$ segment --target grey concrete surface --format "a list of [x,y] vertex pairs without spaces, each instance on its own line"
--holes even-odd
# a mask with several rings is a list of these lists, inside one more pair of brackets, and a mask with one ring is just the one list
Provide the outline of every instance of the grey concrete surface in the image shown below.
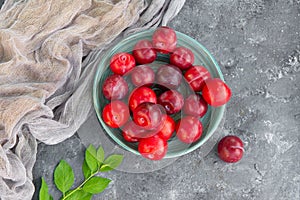
[[[203,44],[214,56],[220,65],[228,85],[232,88],[233,96],[227,107],[225,123],[222,127],[222,135],[233,134],[239,136],[245,143],[245,155],[240,162],[233,164],[223,163],[218,157],[214,148],[204,159],[200,155],[200,149],[181,157],[171,164],[153,172],[137,174],[118,171],[114,171],[103,175],[113,180],[110,185],[102,194],[95,196],[96,200],[140,200],[144,199],[159,200],[219,200],[223,199],[234,200],[291,200],[300,199],[300,60],[300,0],[187,0],[185,6],[176,18],[172,20],[169,26],[194,38]],[[82,181],[81,164],[85,147],[79,136],[76,135],[60,144],[52,146],[39,145],[36,165],[34,169],[34,181],[38,191],[42,175],[49,184],[50,192],[58,199],[58,193],[52,182],[53,170],[60,159],[66,159],[75,170],[76,184]]]

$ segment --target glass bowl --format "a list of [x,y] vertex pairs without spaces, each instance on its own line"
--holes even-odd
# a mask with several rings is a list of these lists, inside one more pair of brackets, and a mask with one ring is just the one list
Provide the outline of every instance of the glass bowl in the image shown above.
[[[107,51],[99,64],[95,77],[93,87],[93,96],[94,108],[97,114],[97,117],[101,125],[107,134],[112,140],[125,149],[135,154],[140,155],[138,151],[138,143],[131,143],[124,140],[123,138],[121,129],[116,128],[112,128],[106,125],[102,118],[102,111],[105,105],[109,103],[109,100],[105,99],[102,93],[102,86],[105,79],[112,73],[109,67],[110,59],[113,55],[119,52],[127,52],[131,53],[133,48],[137,41],[144,39],[152,40],[152,35],[155,29],[151,29],[143,32],[136,33],[127,37],[122,40],[115,46]],[[197,141],[191,144],[182,143],[175,135],[168,141],[168,151],[164,158],[172,158],[184,155],[198,148],[202,145],[214,134],[220,123],[224,114],[225,109],[225,105],[218,107],[208,107],[208,110],[204,117],[200,119],[203,126],[203,132],[201,138]],[[197,41],[190,37],[182,33],[176,31],[177,39],[177,46],[183,46],[189,48],[194,53],[195,57],[194,65],[201,65],[207,68],[212,77],[224,80],[222,73],[216,61],[206,48]],[[151,65],[156,66],[165,63],[167,64],[169,60],[169,55],[163,54],[158,54],[156,61]],[[185,88],[189,88],[184,86],[180,90],[180,92],[188,94],[190,92]],[[175,121],[179,119],[181,115],[181,113],[171,117],[173,117]],[[132,85],[129,84],[129,88],[132,89]]]

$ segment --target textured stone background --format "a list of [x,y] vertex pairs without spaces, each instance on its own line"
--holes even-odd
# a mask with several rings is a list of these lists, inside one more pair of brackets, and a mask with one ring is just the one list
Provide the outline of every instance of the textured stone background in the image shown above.
[[[106,200],[110,199],[127,200],[149,199],[154,200],[194,200],[203,199],[207,200],[216,199],[240,200],[244,199],[275,200],[300,199],[300,52],[300,0],[293,0],[187,0],[185,6],[176,18],[168,25],[194,38],[203,44],[214,56],[220,65],[226,80],[233,92],[233,96],[227,107],[226,117],[222,135],[233,134],[241,137],[244,142],[246,151],[242,160],[235,164],[227,164],[219,160],[214,148],[204,159],[200,156],[200,149],[180,158],[170,165],[162,169],[150,173],[136,174],[114,171],[103,175],[113,180],[108,189],[93,199]],[[39,145],[37,161],[34,171],[35,184],[38,190],[40,185],[40,177],[44,176],[50,185],[50,191],[57,199],[58,193],[51,181],[54,168],[60,159],[66,159],[75,170],[77,184],[81,181],[81,165],[84,155],[84,147],[79,136],[75,136],[60,144],[53,146]]]

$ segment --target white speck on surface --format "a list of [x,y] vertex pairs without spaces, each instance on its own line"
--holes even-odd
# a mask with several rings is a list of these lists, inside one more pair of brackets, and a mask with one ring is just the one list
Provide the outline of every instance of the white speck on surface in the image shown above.
[[266,41],[266,37],[264,36],[258,36],[260,35],[256,36],[252,38],[250,38],[248,39],[249,43],[253,45],[258,44],[262,42]]
[[177,190],[171,190],[167,193],[169,193],[170,200],[177,200],[178,198],[177,197],[178,193]]
[[267,142],[270,143],[268,144],[273,143],[273,138],[275,136],[271,133],[267,132],[266,134],[265,132],[265,136],[267,140]]

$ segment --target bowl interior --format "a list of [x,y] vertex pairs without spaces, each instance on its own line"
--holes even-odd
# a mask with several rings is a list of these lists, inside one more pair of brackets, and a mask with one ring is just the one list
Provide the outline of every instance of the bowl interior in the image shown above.
[[[139,32],[124,39],[106,53],[99,64],[94,80],[93,91],[93,95],[94,107],[101,125],[112,140],[127,150],[138,155],[137,147],[138,143],[130,143],[124,140],[120,129],[111,128],[106,125],[102,119],[101,114],[104,107],[110,100],[105,99],[101,92],[104,80],[112,73],[109,68],[110,57],[119,52],[131,52],[136,42],[143,39],[147,39],[151,40],[152,36],[154,30],[146,30],[148,31]],[[209,106],[208,110],[205,116],[200,119],[203,125],[203,132],[201,138],[197,141],[191,144],[185,144],[180,141],[174,135],[168,142],[168,150],[165,158],[170,158],[180,156],[188,153],[198,148],[208,140],[217,128],[220,123],[224,113],[225,105],[220,107],[214,108]],[[213,77],[223,79],[222,73],[217,63],[205,47],[195,40],[186,35],[176,31],[178,41],[176,46],[183,46],[191,49],[195,56],[194,65],[201,65],[207,68]],[[159,65],[168,63],[169,58],[168,55],[158,54],[157,60],[151,64],[155,71]],[[184,96],[190,93],[187,89],[188,85],[182,85],[179,89],[180,92],[184,93]],[[181,113],[180,113],[172,116],[175,120],[180,119]],[[129,90],[133,89],[132,85],[129,84]]]

